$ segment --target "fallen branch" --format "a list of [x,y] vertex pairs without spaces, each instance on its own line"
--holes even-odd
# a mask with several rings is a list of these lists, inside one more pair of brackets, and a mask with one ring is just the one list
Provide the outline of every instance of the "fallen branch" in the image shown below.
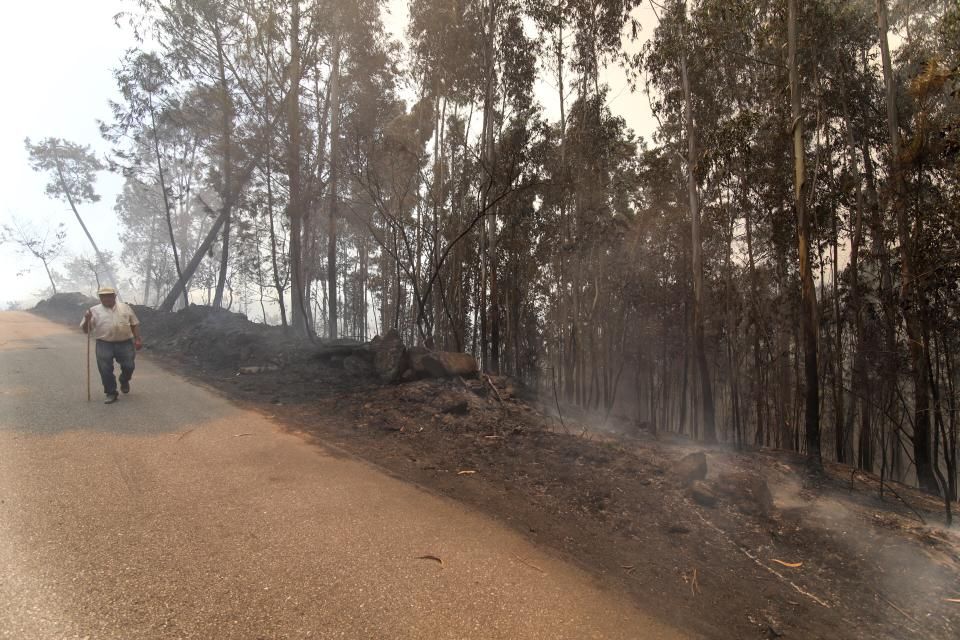
[[532,568],[545,575],[546,575],[546,571],[535,565],[525,560],[515,553],[511,555],[513,555],[518,561],[527,566]]
[[883,596],[877,595],[885,602],[904,616],[913,622],[918,625],[920,624],[918,620],[909,614],[892,602]]
[[753,555],[746,549],[746,548],[737,546],[747,557],[751,559],[757,564],[787,583],[795,590],[799,593],[806,596],[818,604],[829,609],[830,605],[811,593],[798,586],[792,581],[785,577],[777,571],[766,565]]
[[489,375],[483,374],[485,379],[493,391],[498,401],[502,404],[503,400],[492,380]]
[[735,543],[725,532],[702,516],[696,509],[694,512],[703,523],[716,531],[733,546],[737,548],[756,564],[777,577],[784,582],[790,585],[794,590],[812,600],[821,606],[830,609],[830,605],[813,594],[803,589],[774,569],[764,563],[747,549],[739,544]]
[[[886,487],[905,505],[915,514],[922,524],[926,525],[927,524],[925,520],[921,514],[909,503],[901,496],[893,488],[889,483],[886,483]],[[881,488],[883,488],[884,484],[881,480]]]
[[798,568],[802,566],[803,562],[798,562],[792,563],[777,559],[772,559],[772,561],[789,568]]
[[438,563],[443,567],[443,561],[441,558],[434,555],[428,555],[417,556],[416,559],[434,561]]
[[[915,514],[922,524],[926,525],[926,522],[922,515],[909,503],[901,496],[896,491],[889,483],[885,483],[881,478],[880,485],[881,494],[884,487],[888,488],[906,507]],[[856,476],[857,471],[856,468],[851,476],[851,484]]]
[[194,429],[189,429],[177,436],[177,442],[181,441],[182,439],[194,431]]

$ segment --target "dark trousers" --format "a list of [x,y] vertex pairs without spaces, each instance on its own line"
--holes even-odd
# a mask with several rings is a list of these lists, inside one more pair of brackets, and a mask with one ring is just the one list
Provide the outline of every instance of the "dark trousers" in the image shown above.
[[135,366],[135,349],[133,340],[118,342],[109,342],[101,340],[96,340],[96,359],[105,394],[110,395],[117,393],[117,381],[114,374],[114,359],[121,365],[120,383],[128,382],[132,377]]

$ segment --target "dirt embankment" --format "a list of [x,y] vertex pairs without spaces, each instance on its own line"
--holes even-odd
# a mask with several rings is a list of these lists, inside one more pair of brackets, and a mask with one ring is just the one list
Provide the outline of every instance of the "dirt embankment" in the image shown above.
[[[508,380],[492,386],[485,380],[419,380],[386,386],[335,359],[317,359],[317,345],[292,339],[282,329],[255,324],[236,314],[196,306],[168,314],[137,306],[148,351],[168,366],[265,411],[318,443],[337,446],[408,480],[481,509],[594,573],[606,586],[631,593],[641,608],[697,635],[713,638],[957,638],[960,628],[960,538],[939,525],[939,502],[906,487],[893,487],[910,509],[887,488],[882,499],[877,478],[834,464],[822,474],[810,475],[801,458],[775,451],[737,452],[642,434],[600,437],[581,424],[567,424],[567,434],[535,403],[518,401]],[[71,324],[78,323],[87,300],[70,294],[40,304],[34,312]]]

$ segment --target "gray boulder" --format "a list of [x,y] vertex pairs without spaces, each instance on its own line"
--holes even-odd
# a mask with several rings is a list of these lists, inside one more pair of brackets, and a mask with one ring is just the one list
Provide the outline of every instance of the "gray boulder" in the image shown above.
[[704,480],[707,474],[707,463],[705,454],[702,452],[695,452],[687,455],[680,459],[674,466],[672,472],[678,482],[681,486],[688,487],[695,481]]
[[472,377],[478,373],[478,366],[474,357],[466,353],[438,351],[429,351],[420,347],[410,348],[410,368],[420,377],[442,378],[459,376]]
[[478,365],[475,358],[469,354],[458,352],[446,352],[442,351],[432,353],[423,359],[423,363],[426,369],[431,372],[434,377],[448,377],[461,376],[468,377],[476,375],[478,371]]
[[343,369],[352,375],[359,376],[367,376],[372,374],[374,369],[370,362],[367,359],[357,355],[350,355],[343,359]]
[[397,330],[392,330],[379,339],[375,338],[370,345],[373,351],[373,364],[375,372],[381,381],[385,383],[393,383],[399,381],[404,372],[408,367],[409,361],[407,351]]
[[741,511],[748,514],[765,516],[771,514],[774,508],[773,498],[768,486],[764,479],[752,473],[743,471],[733,471],[719,474],[715,484],[715,491],[731,502]]
[[702,506],[708,507],[712,507],[716,505],[718,498],[716,494],[710,486],[705,482],[701,480],[694,480],[691,484],[688,490],[688,495],[696,502]]

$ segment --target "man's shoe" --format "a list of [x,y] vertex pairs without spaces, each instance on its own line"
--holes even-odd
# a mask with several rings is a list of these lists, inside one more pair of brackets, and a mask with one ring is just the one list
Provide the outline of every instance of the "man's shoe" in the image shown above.
[[113,393],[111,394],[106,394],[106,398],[105,399],[104,404],[112,404],[118,401],[119,397],[117,393]]
[[125,381],[120,383],[120,391],[125,394],[129,393],[130,391],[130,386],[129,381]]

